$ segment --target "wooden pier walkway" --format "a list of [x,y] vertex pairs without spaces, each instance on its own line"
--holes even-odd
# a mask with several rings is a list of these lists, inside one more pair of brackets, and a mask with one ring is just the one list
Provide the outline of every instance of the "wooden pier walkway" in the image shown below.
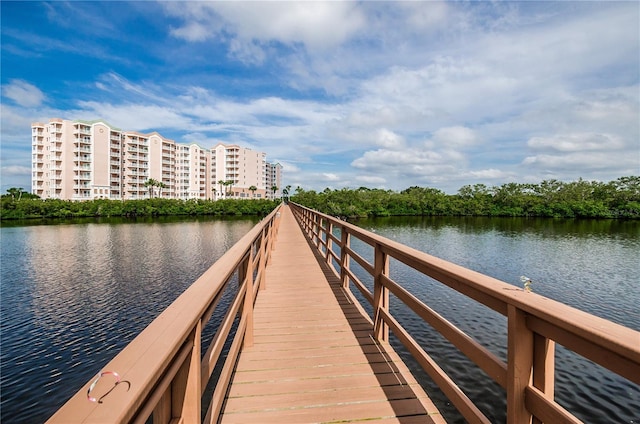
[[242,350],[222,412],[222,423],[350,422],[397,423],[445,423],[443,418],[396,353],[387,345],[377,344],[373,338],[373,325],[369,318],[342,288],[340,282],[326,267],[309,245],[289,208],[283,207],[277,245],[266,273],[267,289],[259,291],[254,310],[254,344]]
[[[444,419],[388,342],[390,334],[395,337],[468,423],[488,424],[492,422],[393,314],[394,307],[403,305],[444,337],[487,375],[486,380],[503,386],[506,397],[495,396],[496,402],[506,402],[506,423],[513,424],[536,422],[555,423],[580,423],[580,419],[555,401],[555,343],[635,383],[640,384],[639,332],[397,243],[341,220],[298,205],[280,205],[237,242],[47,421],[52,424],[108,423],[155,424],[194,423],[355,423],[445,423]],[[499,357],[470,335],[450,322],[391,278],[391,265],[404,264],[425,277],[429,277],[505,317],[505,357]],[[351,247],[354,240],[370,247],[363,255]],[[370,283],[365,285],[349,266],[355,264]],[[350,292],[353,288],[362,296],[369,315]],[[204,340],[203,329],[217,327],[211,340]],[[226,292],[235,293],[231,302],[220,302]]]

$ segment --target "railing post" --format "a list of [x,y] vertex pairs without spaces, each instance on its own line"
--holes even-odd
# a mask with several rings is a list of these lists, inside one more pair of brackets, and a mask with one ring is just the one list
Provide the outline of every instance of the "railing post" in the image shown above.
[[317,237],[318,229],[320,225],[318,222],[319,217],[318,215],[314,213],[313,218],[313,223],[311,227],[311,231],[312,243],[316,244],[317,246]]
[[350,258],[347,253],[347,249],[350,245],[350,235],[343,225],[341,228],[341,243],[340,248],[341,252],[340,269],[340,275],[343,288],[347,289],[349,286],[349,274],[346,272],[350,265]]
[[[554,397],[555,361],[555,341],[534,333],[533,370],[533,386],[543,392],[546,398],[553,401]],[[533,424],[539,424],[543,422],[535,417],[533,417]]]
[[268,229],[267,233],[268,241],[266,249],[265,266],[270,262],[271,252],[275,249],[280,220],[281,214],[280,212],[277,212],[276,215],[268,225]]
[[509,304],[507,309],[508,327],[507,377],[507,423],[520,424],[527,424],[532,422],[532,414],[526,409],[525,402],[525,389],[530,383],[532,378],[533,358],[533,333],[527,328],[526,321],[526,313],[520,309],[513,305]]
[[324,218],[323,218],[319,216],[317,218],[317,227],[316,232],[317,234],[316,247],[321,254],[322,252],[321,248],[322,244],[322,240],[323,224]]
[[265,276],[267,256],[271,247],[270,241],[273,227],[271,225],[271,230],[267,230],[266,228],[263,228],[259,250],[259,254],[258,273],[260,277],[258,282],[259,290],[264,290],[266,287],[266,276]]
[[249,255],[245,263],[241,265],[241,269],[243,269],[245,276],[244,280],[245,290],[245,297],[244,297],[242,314],[246,316],[246,328],[243,343],[243,347],[251,347],[253,344],[253,333],[254,325],[253,320],[254,298],[254,280],[253,282],[254,272],[253,266],[254,258],[254,252],[255,248],[254,243],[251,243],[249,251]]
[[382,285],[382,275],[388,275],[389,269],[389,259],[387,254],[382,251],[382,246],[376,243],[375,247],[374,256],[374,309],[375,313],[374,320],[374,336],[377,341],[388,342],[389,332],[389,327],[384,321],[380,313],[382,309],[388,312],[389,306],[389,290]]
[[333,245],[333,241],[331,237],[333,230],[333,224],[331,221],[327,221],[327,229],[325,233],[326,239],[326,253],[325,258],[327,262],[327,263],[331,264],[331,257],[330,252]]
[[198,322],[188,340],[193,344],[191,351],[179,369],[170,385],[156,406],[153,412],[153,423],[185,422],[199,422],[201,411],[201,371],[200,367],[201,363],[201,321]]

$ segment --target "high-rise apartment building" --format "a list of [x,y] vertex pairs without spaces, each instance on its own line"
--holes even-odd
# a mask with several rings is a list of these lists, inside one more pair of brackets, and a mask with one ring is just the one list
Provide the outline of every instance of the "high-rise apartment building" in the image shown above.
[[220,143],[211,149],[211,176],[217,187],[211,187],[217,198],[233,197],[238,198],[267,198],[266,175],[266,154],[235,145],[227,145]]
[[266,179],[267,197],[273,199],[282,197],[282,189],[281,185],[282,177],[282,166],[278,163],[266,163]]
[[[154,197],[186,199],[255,198],[280,198],[281,165],[266,163],[266,154],[235,145],[218,144],[210,150],[195,144],[179,144],[156,133],[145,134],[118,129],[102,121],[73,121],[51,118],[48,124],[32,123],[32,193],[44,198],[54,198],[72,200],[83,200],[100,198],[115,199],[140,199]],[[275,193],[271,187],[278,187]]]

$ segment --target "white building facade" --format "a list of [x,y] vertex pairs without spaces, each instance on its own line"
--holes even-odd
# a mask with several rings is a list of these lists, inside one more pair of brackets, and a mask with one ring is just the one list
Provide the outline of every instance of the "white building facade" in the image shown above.
[[[250,199],[281,198],[281,165],[266,163],[266,154],[236,145],[218,144],[209,150],[196,144],[180,144],[165,138],[156,132],[146,134],[118,129],[103,121],[72,121],[53,118],[47,123],[32,123],[32,183],[31,192],[45,199],[85,200],[102,198],[120,200],[156,197],[183,199],[214,199],[229,198]],[[278,171],[274,173],[272,167],[277,167]]]
[[278,198],[282,198],[282,189],[281,185],[282,177],[282,166],[278,163],[267,163],[266,168],[266,178],[267,198],[274,199]]

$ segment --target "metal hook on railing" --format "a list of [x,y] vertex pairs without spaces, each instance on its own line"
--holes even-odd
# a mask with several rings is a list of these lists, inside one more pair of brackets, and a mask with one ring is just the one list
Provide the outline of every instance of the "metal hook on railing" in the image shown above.
[[[88,401],[93,402],[102,403],[102,399],[110,393],[121,383],[127,383],[129,389],[130,387],[130,382],[126,381],[121,381],[120,375],[114,371],[101,371],[97,376],[90,386],[87,392],[87,397]],[[99,398],[92,397],[91,393],[96,386],[99,380],[106,375],[113,375],[116,380],[114,385],[112,388]]]

